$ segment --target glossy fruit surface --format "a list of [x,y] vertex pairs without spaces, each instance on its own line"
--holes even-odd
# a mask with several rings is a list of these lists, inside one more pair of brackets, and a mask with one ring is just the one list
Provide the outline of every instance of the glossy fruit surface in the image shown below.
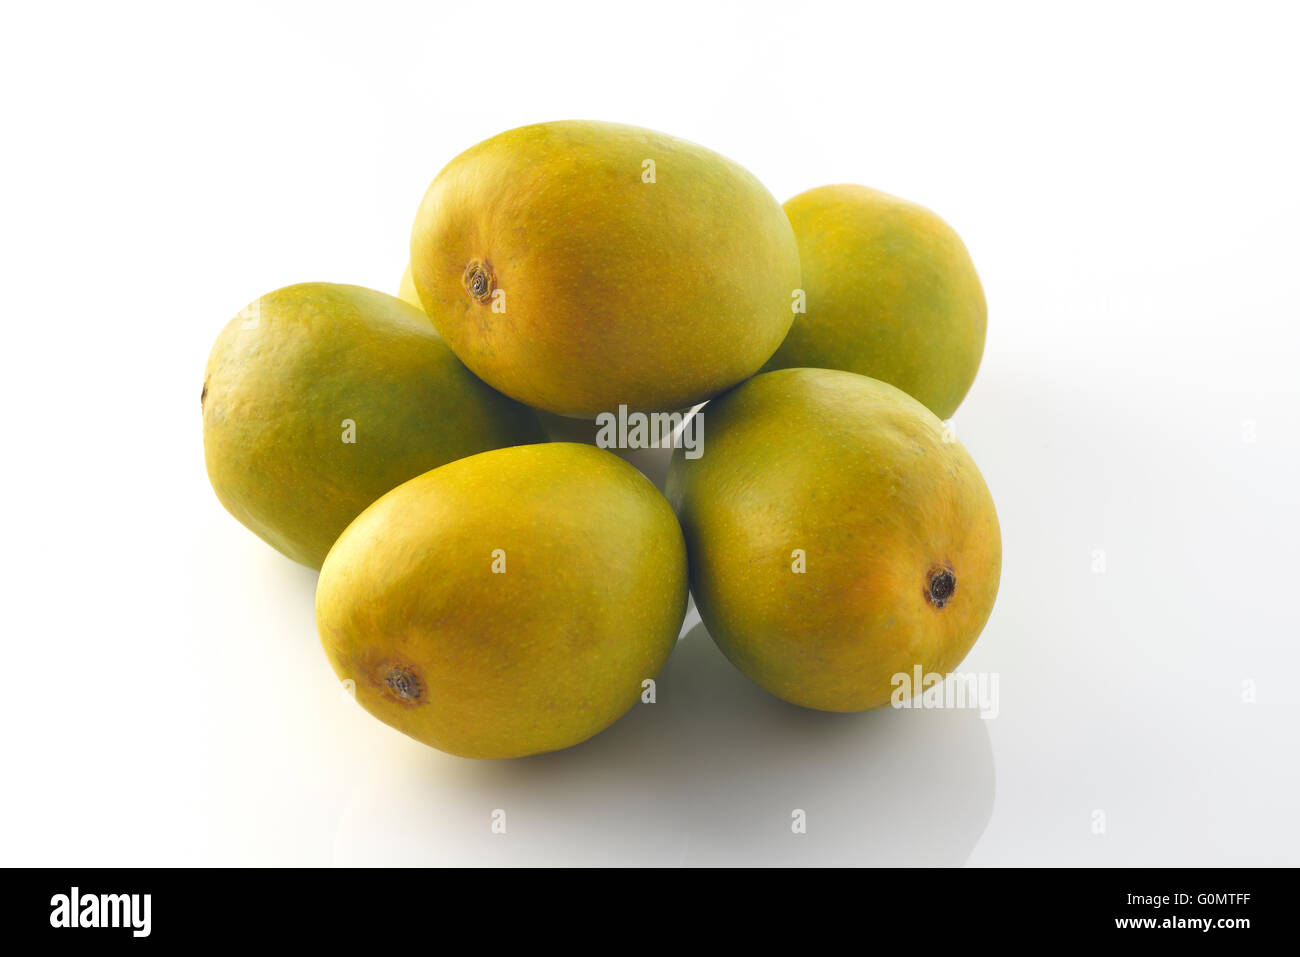
[[290,558],[317,569],[342,530],[375,499],[406,480],[448,462],[494,448],[544,440],[544,434],[534,412],[487,387],[454,357],[423,314],[389,295],[355,286],[310,282],[277,290],[249,305],[223,328],[210,354],[202,394],[205,459],[210,481],[223,505],[247,527]]
[[730,660],[756,683],[789,702],[828,711],[860,711],[889,704],[896,675],[948,673],[961,662],[979,635],[994,605],[1001,569],[1000,533],[992,499],[973,460],[930,411],[895,387],[836,369],[791,369],[758,375],[705,407],[704,454],[694,462],[675,452],[666,489],[681,518],[690,556],[692,592],[710,634]]
[[711,397],[753,374],[774,353],[793,321],[792,297],[801,280],[795,235],[778,203],[754,176],[732,161],[694,144],[639,127],[577,121],[538,124],[501,133],[458,156],[434,179],[418,211],[411,239],[411,270],[420,301],[454,352],[485,382],[528,405],[559,414],[592,416],[624,405],[639,410],[677,410]]
[[929,209],[863,186],[839,185],[812,189],[789,200],[784,206],[798,241],[807,306],[763,371],[810,366],[851,371],[888,382],[917,399],[943,420],[954,414],[974,380],[981,361],[986,332],[986,305],[982,287],[966,247],[953,229]]
[[433,747],[458,755],[483,758],[515,757],[566,748],[598,733],[636,704],[673,649],[685,612],[688,582],[684,541],[670,505],[643,475],[611,453],[584,444],[552,443],[493,451],[460,460],[405,483],[368,508],[342,535],[322,567],[316,601],[318,632],[339,679],[353,682],[357,701],[380,720]]

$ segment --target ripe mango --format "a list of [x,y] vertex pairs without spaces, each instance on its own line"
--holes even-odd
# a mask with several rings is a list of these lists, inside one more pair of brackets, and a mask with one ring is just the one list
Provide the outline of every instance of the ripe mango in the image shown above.
[[339,679],[352,682],[357,702],[380,720],[433,747],[458,755],[482,758],[516,757],[570,747],[600,732],[633,706],[673,649],[688,601],[686,557],[681,531],[668,501],[635,468],[607,451],[575,443],[550,443],[487,452],[451,463],[405,483],[381,498],[351,524],[328,554],[318,584],[316,610],[320,640]]
[[793,369],[760,374],[704,407],[707,437],[702,457],[692,461],[676,451],[666,489],[682,520],[690,560],[692,592],[706,627],[724,654],[753,681],[784,700],[810,708],[850,713],[889,704],[895,674],[946,674],[968,653],[991,613],[1000,577],[1001,540],[992,498],[973,460],[931,412],[900,390],[879,381],[837,370]]
[[202,394],[205,458],[210,481],[223,505],[243,524],[293,560],[318,569],[336,538],[367,505],[403,481],[459,458],[503,446],[543,441],[544,434],[534,412],[492,390],[471,374],[441,341],[425,315],[393,297],[356,286],[310,283],[285,287],[260,298],[228,323],[214,344],[207,366]]
[[943,420],[953,415],[974,381],[982,356],[986,329],[986,301],[967,248],[952,227],[926,208],[865,186],[833,185],[809,190],[790,199],[784,206],[798,240],[807,312],[798,315],[787,337],[763,370],[812,367],[851,371],[888,382],[918,399]]
[[407,303],[424,312],[423,306],[415,289],[409,265],[404,270],[400,282],[397,297]]
[[452,160],[430,185],[413,224],[410,264],[418,298],[453,351],[482,379],[509,396],[549,412],[590,417],[625,404],[633,409],[671,411],[705,400],[753,374],[776,350],[793,321],[792,297],[800,284],[799,255],[790,223],[771,194],[744,168],[705,148],[653,131],[607,122],[551,122],[515,129],[486,140]]

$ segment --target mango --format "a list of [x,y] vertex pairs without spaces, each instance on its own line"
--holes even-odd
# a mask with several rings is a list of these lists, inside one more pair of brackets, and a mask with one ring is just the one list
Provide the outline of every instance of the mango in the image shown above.
[[424,312],[424,309],[414,285],[409,264],[404,270],[400,282],[397,297],[407,303]]
[[572,121],[532,125],[497,135],[457,156],[438,174],[424,197],[413,225],[410,262],[418,298],[453,351],[476,374],[506,395],[552,413],[590,417],[623,404],[641,411],[682,409],[711,397],[752,375],[775,351],[793,322],[793,298],[800,283],[799,253],[790,224],[773,196],[743,167],[707,149],[654,131],[616,124]]
[[576,443],[550,443],[485,452],[444,466],[401,485],[378,500],[348,527],[328,555],[319,578],[316,603],[318,631],[331,665],[365,711],[421,742],[452,754],[478,758],[518,757],[566,748],[601,732],[635,704],[672,651],[685,614],[687,595],[686,553],[681,531],[669,503],[635,468],[607,451]]
[[219,500],[239,521],[289,558],[316,569],[345,527],[378,497],[406,480],[454,460],[499,447],[543,441],[544,434],[534,412],[492,390],[474,376],[454,357],[423,314],[392,296],[355,286],[308,282],[277,290],[252,303],[226,325],[213,347],[204,378],[201,403],[207,472]]
[[986,331],[986,301],[970,255],[957,233],[933,212],[913,203],[864,186],[835,185],[816,188],[793,197],[784,206],[798,241],[806,300],[787,337],[763,370],[810,367],[846,370],[885,381],[912,395],[943,420],[953,415],[974,381],[982,357]]
[[840,370],[792,369],[761,374],[705,406],[704,454],[693,461],[675,451],[666,490],[682,521],[689,554],[692,593],[706,627],[723,653],[750,679],[787,702],[824,711],[855,712],[888,705],[900,674],[920,693],[913,676],[945,675],[969,652],[991,613],[1001,573],[1001,538],[992,498],[973,460],[932,412],[892,385]]

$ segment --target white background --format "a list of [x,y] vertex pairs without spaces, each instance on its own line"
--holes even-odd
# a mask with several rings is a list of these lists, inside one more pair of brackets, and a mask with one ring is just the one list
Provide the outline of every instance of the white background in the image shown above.
[[[1300,210],[1295,7],[1255,4],[969,5],[653,2],[641,4],[257,5],[7,5],[0,16],[3,472],[2,864],[628,863],[1299,864],[1296,680],[1300,679],[1297,390]],[[258,295],[294,281],[329,280],[397,290],[414,210],[431,177],[461,149],[514,125],[559,118],[598,118],[654,127],[709,146],[751,168],[779,199],[828,182],[863,182],[931,206],[963,235],[984,281],[991,317],[983,368],[955,423],[998,502],[1006,552],[1000,600],[964,670],[1000,676],[1000,715],[950,711],[823,715],[786,706],[745,682],[697,628],[683,639],[660,681],[660,696],[587,744],[561,754],[496,764],[445,757],[388,729],[345,700],[313,634],[314,573],[281,557],[226,515],[206,483],[198,396],[208,348],[225,321]],[[791,834],[791,809],[807,811],[808,834]],[[507,811],[507,835],[488,833],[495,808]]]

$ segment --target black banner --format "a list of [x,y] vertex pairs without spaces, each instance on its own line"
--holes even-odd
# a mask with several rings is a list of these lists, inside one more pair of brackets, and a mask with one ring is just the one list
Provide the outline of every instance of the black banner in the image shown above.
[[1231,946],[1257,931],[1281,933],[1295,881],[1294,871],[1247,869],[1019,870],[942,869],[778,871],[680,871],[670,875],[629,870],[611,874],[586,869],[540,875],[524,870],[465,870],[454,874],[415,870],[171,870],[8,870],[5,927],[97,944],[114,940],[144,947],[149,941],[295,943],[319,939],[385,948],[435,939],[457,925],[467,931],[487,927],[503,934],[528,927],[553,939],[622,932],[632,939],[665,932],[665,925],[704,923],[716,932],[743,938],[773,932],[778,924],[795,933],[855,933],[867,939],[921,940],[934,935],[994,943],[1061,938],[1185,942],[1201,938]]

